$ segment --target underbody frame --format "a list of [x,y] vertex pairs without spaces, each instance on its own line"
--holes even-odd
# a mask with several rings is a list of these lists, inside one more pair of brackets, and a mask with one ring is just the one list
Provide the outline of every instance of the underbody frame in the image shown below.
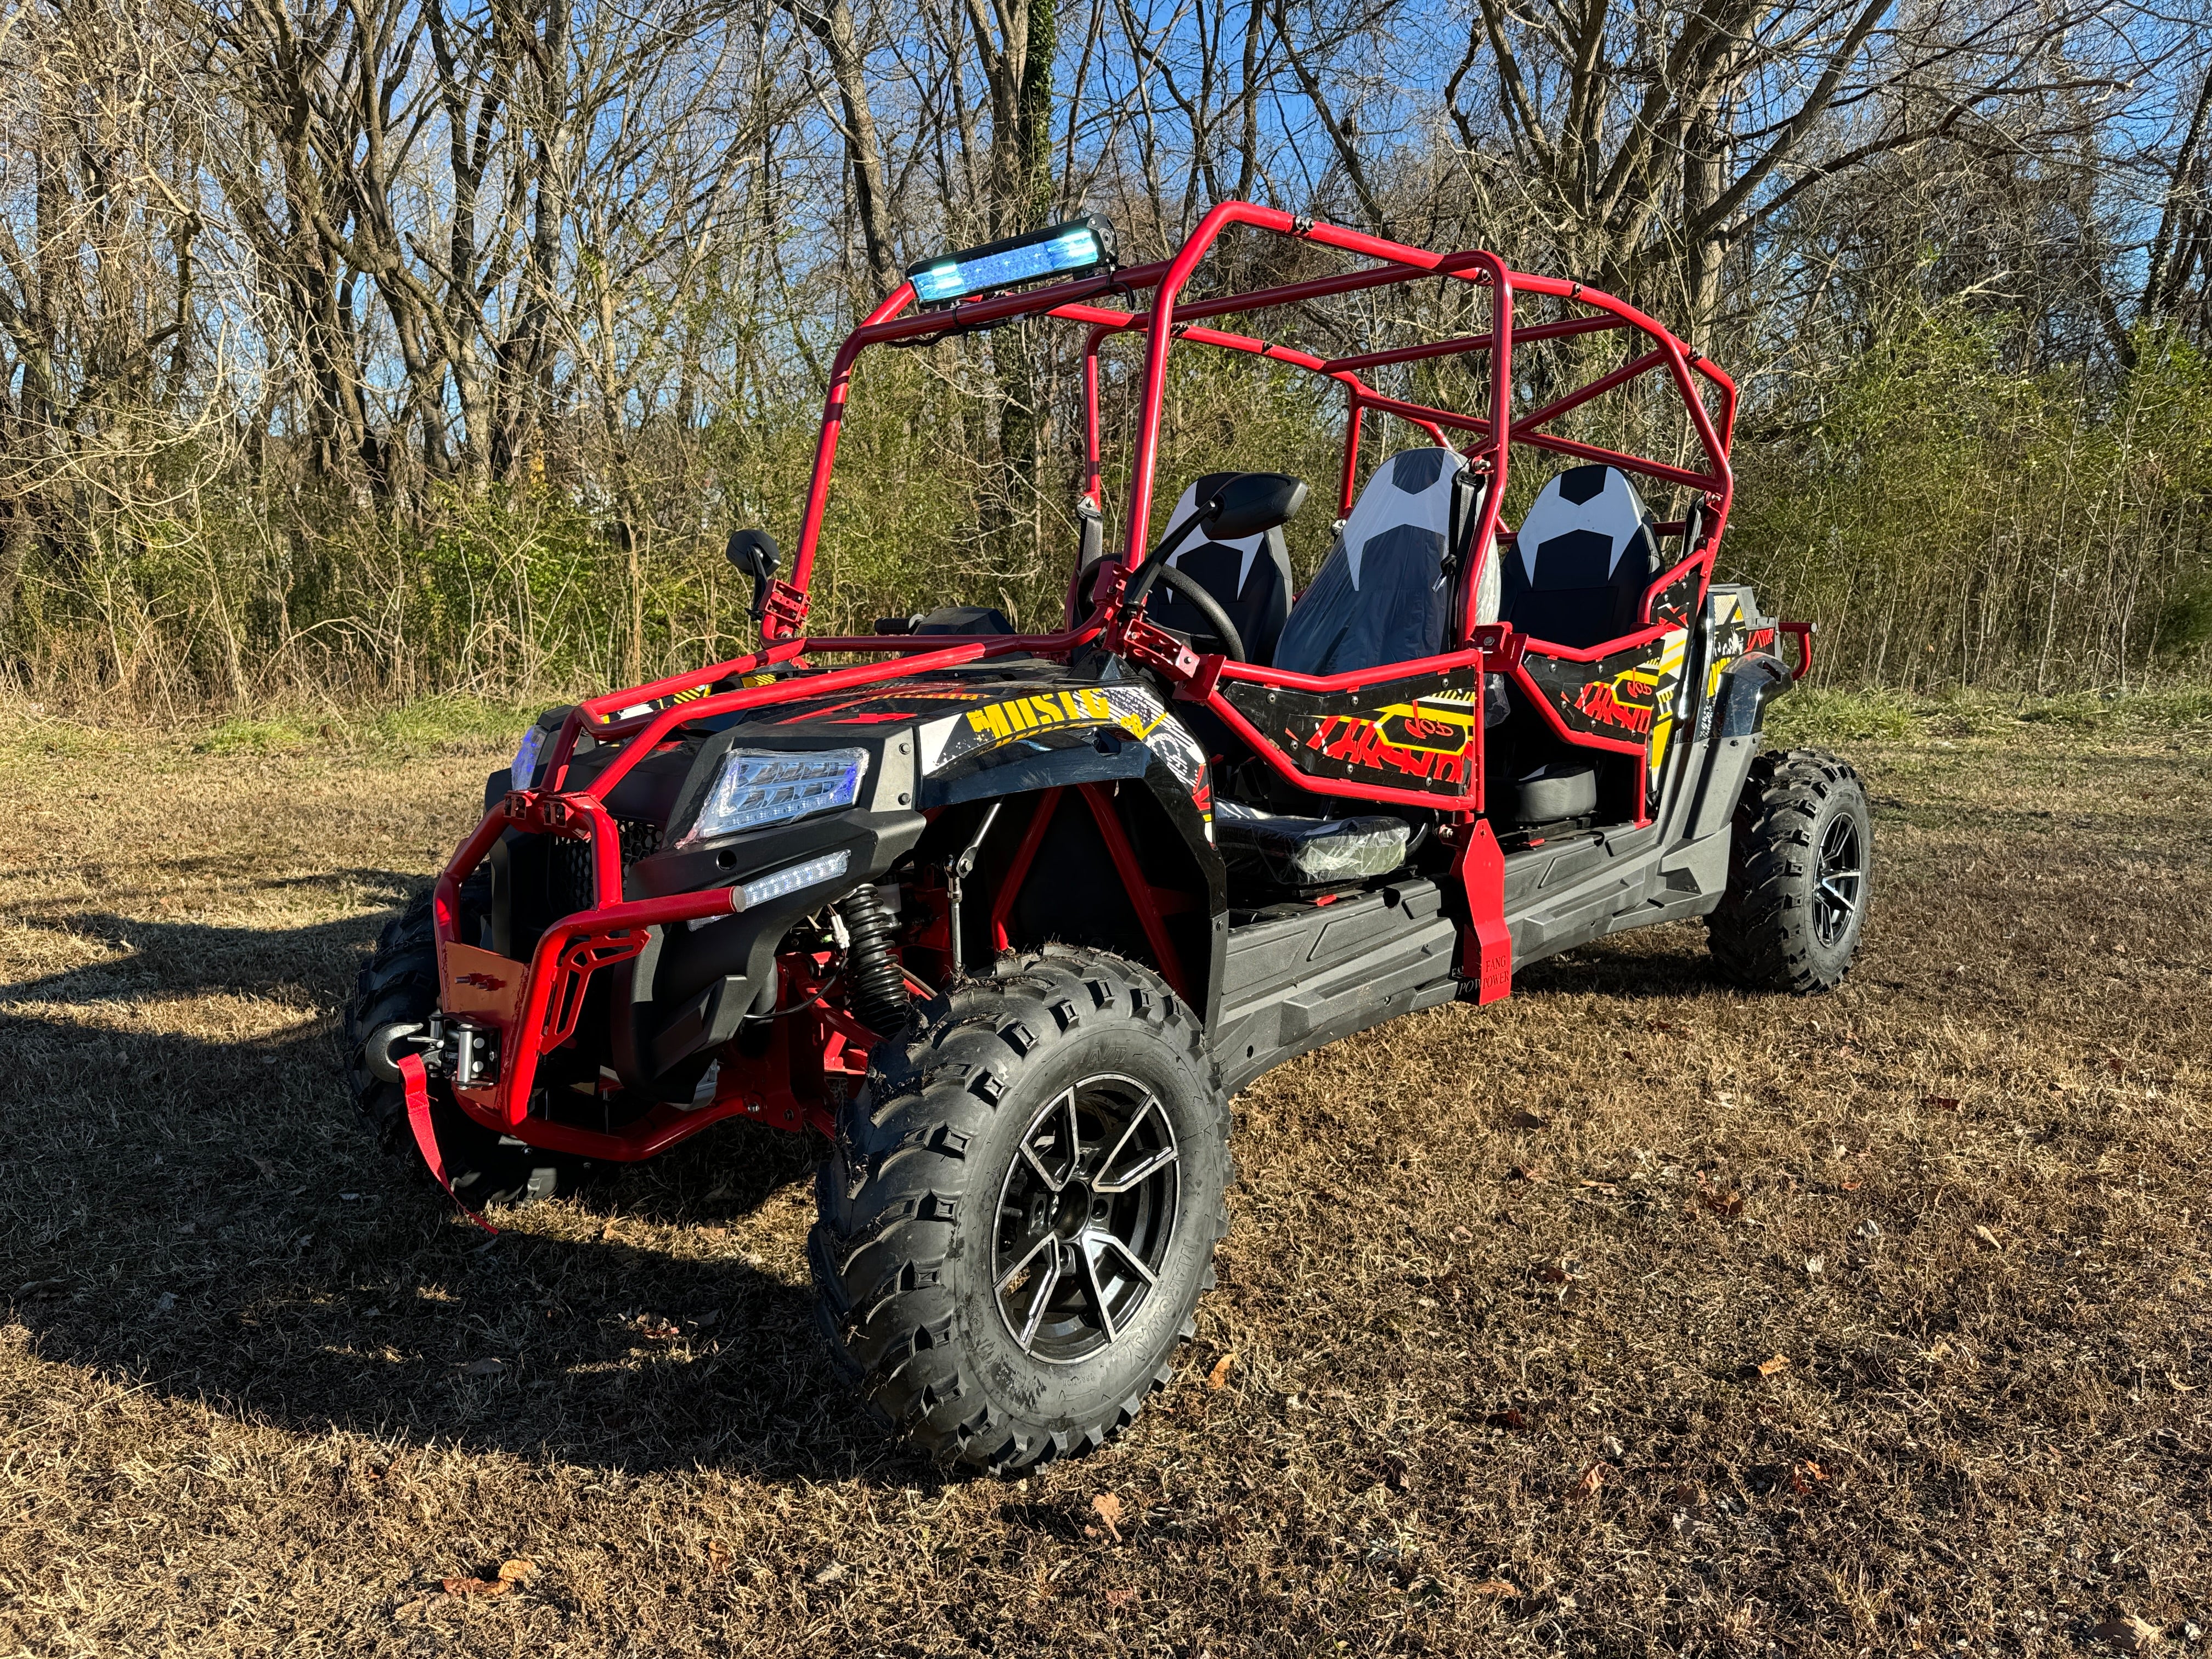
[[[1807,629],[1760,618],[1747,591],[1711,582],[1734,488],[1728,459],[1736,393],[1729,377],[1650,316],[1580,283],[1515,271],[1490,252],[1432,252],[1243,202],[1215,207],[1171,259],[925,311],[905,283],[873,310],[836,354],[791,577],[769,586],[758,650],[694,671],[590,699],[567,712],[533,775],[496,799],[439,878],[434,895],[441,1018],[484,1049],[446,1068],[455,1100],[476,1122],[551,1152],[634,1161],[732,1115],[821,1132],[880,1036],[851,1012],[833,944],[793,938],[796,923],[846,887],[762,903],[748,924],[774,962],[741,1044],[714,977],[635,1043],[720,1041],[696,1097],[558,1117],[546,1104],[548,1061],[651,978],[655,963],[743,910],[745,877],[817,849],[843,850],[853,882],[907,881],[896,962],[917,991],[962,972],[964,941],[1001,950],[1020,941],[1019,904],[1048,833],[1097,836],[1153,968],[1203,1018],[1229,1087],[1350,1030],[1455,997],[1487,1003],[1508,994],[1515,965],[1626,927],[1711,910],[1725,875],[1727,832],[1767,696],[1810,665]],[[1473,548],[1510,546],[1498,516],[1516,447],[1605,466],[1692,495],[1693,509],[1651,530],[1681,550],[1643,596],[1636,630],[1589,648],[1564,648],[1479,617],[1476,581],[1463,581],[1441,653],[1318,678],[1200,650],[1124,598],[1146,553],[1169,354],[1177,343],[1256,356],[1340,386],[1348,401],[1338,514],[1352,511],[1365,414],[1409,422],[1484,479]],[[1083,329],[1089,513],[1101,507],[1100,348],[1125,333],[1146,343],[1121,554],[1071,586],[1066,627],[1052,634],[805,635],[808,598],[854,365],[868,348],[921,343],[1020,318],[1052,318]],[[1286,789],[1348,809],[1414,809],[1448,854],[1421,874],[1232,915],[1212,838],[1212,779],[1205,763],[1162,765],[1180,736],[1169,708],[1211,719]],[[803,723],[854,723],[869,783],[854,817],[759,831],[740,860],[727,846],[671,847],[644,860],[627,850],[616,793],[655,757],[681,748],[703,769],[732,731],[773,742],[784,705]],[[1506,846],[1486,810],[1484,688],[1500,677],[1568,751],[1620,757],[1620,806],[1593,832]],[[1488,295],[1486,331],[1329,359],[1207,324],[1364,289],[1440,278]],[[500,847],[528,838],[577,848],[591,902],[550,920],[532,945],[464,933],[464,887]],[[1363,258],[1358,270],[1188,303],[1181,296],[1211,246],[1235,225]],[[1617,452],[1554,430],[1561,417],[1648,375],[1674,389],[1697,463]],[[1634,342],[1621,364],[1524,413],[1514,410],[1513,352],[1524,343],[1621,331]],[[1488,362],[1487,407],[1473,414],[1404,401],[1361,378],[1378,368],[1460,354]],[[986,772],[958,774],[954,750],[1047,727],[1090,738]],[[1172,870],[1133,832],[1126,784],[1188,845]],[[1005,806],[997,863],[983,909],[962,912],[962,882]],[[582,1100],[634,1085],[657,1062],[634,1059],[561,1086]],[[1564,316],[1522,325],[1513,316],[1518,296],[1555,300]],[[935,864],[910,857],[936,823],[955,842]],[[1796,635],[1795,665],[1774,655],[1778,629]],[[825,671],[819,658],[877,658]]]

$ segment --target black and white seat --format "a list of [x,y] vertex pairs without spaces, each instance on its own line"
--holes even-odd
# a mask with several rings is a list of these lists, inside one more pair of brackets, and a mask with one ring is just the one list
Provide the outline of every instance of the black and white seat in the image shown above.
[[1389,459],[1373,473],[1312,585],[1299,598],[1275,649],[1274,666],[1303,674],[1325,676],[1433,656],[1443,651],[1448,636],[1461,544],[1470,535],[1480,501],[1480,488],[1460,454],[1441,447],[1406,451]]
[[[1262,664],[1270,662],[1291,607],[1291,569],[1284,533],[1278,528],[1234,541],[1197,540],[1177,550],[1166,562],[1202,586],[1219,605],[1241,636],[1248,661]],[[1145,611],[1149,621],[1192,637],[1212,635],[1212,629],[1195,607],[1163,583],[1149,595]],[[1162,540],[1176,531],[1196,511],[1199,501],[1209,498],[1236,474],[1224,473],[1203,476],[1182,493],[1163,530]]]
[[1520,525],[1516,552],[1504,562],[1500,616],[1519,632],[1540,641],[1572,649],[1585,649],[1635,632],[1641,627],[1642,597],[1663,568],[1650,514],[1625,471],[1602,464],[1569,468],[1545,485]]

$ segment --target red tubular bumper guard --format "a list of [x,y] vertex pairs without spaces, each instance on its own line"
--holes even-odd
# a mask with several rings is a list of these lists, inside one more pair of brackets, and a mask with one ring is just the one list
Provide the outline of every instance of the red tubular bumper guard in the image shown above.
[[[591,974],[639,954],[646,946],[649,927],[732,913],[732,890],[720,889],[644,900],[609,902],[557,920],[539,939],[501,1025],[500,1075],[489,1088],[454,1088],[455,1101],[475,1121],[547,1150],[619,1161],[645,1158],[720,1119],[736,1115],[768,1115],[784,1127],[814,1123],[818,1114],[805,1103],[734,1091],[693,1110],[664,1103],[622,1133],[592,1131],[529,1115],[534,1082],[542,1056],[574,1038]],[[485,817],[439,880],[434,906],[442,1006],[454,1006],[448,949],[453,945],[459,890],[501,833],[512,828],[588,843],[599,896],[621,893],[618,831],[603,803],[588,793],[513,793]]]

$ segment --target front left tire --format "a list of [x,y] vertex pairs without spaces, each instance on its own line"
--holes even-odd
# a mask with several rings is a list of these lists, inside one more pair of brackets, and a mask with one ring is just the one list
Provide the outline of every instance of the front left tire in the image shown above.
[[1127,1425],[1170,1376],[1225,1226],[1229,1109],[1197,1016],[1150,970],[1101,951],[1049,948],[1000,960],[987,978],[958,986],[921,1007],[904,1034],[877,1048],[866,1085],[841,1112],[836,1146],[817,1179],[818,1219],[809,1241],[818,1322],[836,1364],[883,1423],[942,1460],[1005,1474],[1096,1447]]

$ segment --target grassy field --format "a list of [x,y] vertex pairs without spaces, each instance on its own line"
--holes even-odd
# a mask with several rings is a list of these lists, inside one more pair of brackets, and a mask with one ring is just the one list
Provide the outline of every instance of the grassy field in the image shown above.
[[[419,1174],[368,1150],[342,1096],[332,1034],[341,997],[383,915],[441,861],[469,820],[504,718],[245,722],[187,734],[97,732],[10,712],[0,770],[17,826],[0,886],[0,1654],[1108,1655],[2067,1653],[2212,1630],[2212,726],[2189,704],[1935,710],[1838,698],[1802,710],[1860,763],[1876,802],[1879,910],[1848,987],[1813,1002],[1744,998],[1716,983],[1697,927],[1655,930],[1530,969],[1505,1005],[1442,1009],[1335,1046],[1267,1078],[1241,1099],[1232,1228],[1178,1383],[1108,1451],[1015,1484],[947,1478],[872,1435],[813,1347],[803,1258],[811,1149],[736,1124],[588,1201],[513,1211],[488,1245]],[[503,1594],[449,1593],[516,1561]]]

